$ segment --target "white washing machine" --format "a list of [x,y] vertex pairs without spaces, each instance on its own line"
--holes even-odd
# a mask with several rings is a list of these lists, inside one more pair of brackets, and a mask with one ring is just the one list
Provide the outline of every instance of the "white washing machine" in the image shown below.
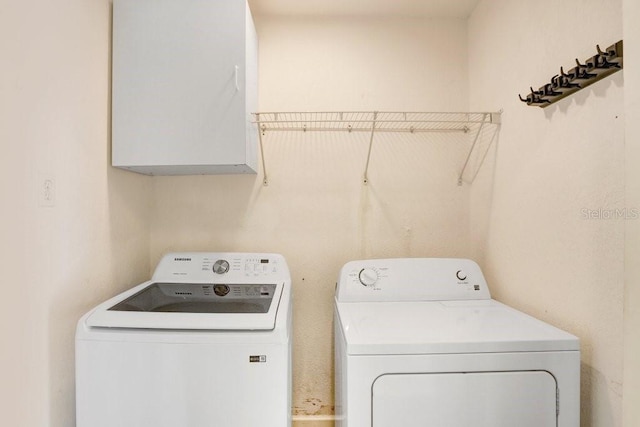
[[335,309],[336,410],[338,427],[470,427],[579,427],[580,352],[578,339],[572,335],[491,299],[490,293],[480,268],[472,260],[422,258],[418,259],[386,259],[349,262],[342,268],[336,290]]
[[151,279],[99,305],[79,320],[76,333],[76,427],[252,427],[282,427],[291,425],[291,356],[292,316],[291,280],[285,258],[275,254],[220,253],[172,253],[163,257]]

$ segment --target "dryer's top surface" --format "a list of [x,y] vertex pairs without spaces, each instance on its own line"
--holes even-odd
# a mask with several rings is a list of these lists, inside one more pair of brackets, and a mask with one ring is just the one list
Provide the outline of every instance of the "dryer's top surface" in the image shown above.
[[579,351],[579,340],[572,335],[496,301],[490,300],[477,300],[400,302],[336,302],[337,320],[345,338],[347,354],[355,355],[428,354],[484,353],[556,351]]
[[345,337],[348,354],[424,354],[579,350],[578,338],[563,331],[491,299],[487,284],[478,265],[473,260],[448,258],[406,258],[351,261],[342,268],[337,285],[335,301],[338,321]]

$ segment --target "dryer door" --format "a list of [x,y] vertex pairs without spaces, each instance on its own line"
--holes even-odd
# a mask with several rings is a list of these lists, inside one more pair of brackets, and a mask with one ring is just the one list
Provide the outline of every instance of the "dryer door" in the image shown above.
[[372,409],[373,427],[422,427],[427,426],[450,427],[555,427],[557,415],[556,406],[556,380],[550,373],[545,371],[525,371],[519,372],[447,373],[423,374],[390,374],[381,376],[374,382],[372,390]]

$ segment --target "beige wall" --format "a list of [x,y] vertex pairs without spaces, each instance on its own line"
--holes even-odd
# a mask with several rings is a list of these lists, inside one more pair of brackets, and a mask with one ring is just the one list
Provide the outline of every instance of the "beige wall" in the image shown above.
[[[583,426],[606,427],[622,425],[624,256],[627,261],[624,419],[629,427],[638,419],[638,312],[636,282],[638,221],[584,220],[582,210],[624,208],[624,159],[638,159],[637,143],[623,144],[623,114],[638,116],[637,80],[619,73],[545,111],[521,105],[516,97],[531,85],[541,84],[575,57],[586,58],[598,43],[604,45],[622,38],[621,1],[516,2],[505,0],[483,0],[469,22],[445,20],[256,18],[260,40],[260,110],[504,110],[502,133],[473,186],[456,186],[456,178],[467,151],[443,137],[376,137],[368,186],[361,184],[367,146],[366,135],[265,135],[265,153],[271,185],[263,188],[260,176],[144,177],[108,167],[109,1],[31,0],[5,4],[0,15],[0,94],[0,195],[2,202],[0,257],[4,275],[0,308],[0,413],[8,426],[69,426],[74,424],[73,343],[75,323],[81,314],[101,300],[145,279],[162,254],[169,250],[280,251],[289,261],[295,289],[294,407],[299,425],[310,426],[332,413],[332,298],[337,271],[346,260],[364,257],[411,256],[473,256],[481,262],[497,298],[579,335],[583,346]],[[624,0],[628,53],[639,36],[635,26],[639,13],[635,0]],[[639,207],[637,169],[627,166],[626,207]],[[41,206],[37,198],[43,179],[55,180],[55,207]],[[640,141],[633,126],[627,126],[627,141]]]
[[[294,286],[294,411],[300,422],[333,413],[332,298],[339,268],[348,260],[369,257],[440,256],[468,256],[468,187],[457,187],[457,176],[467,151],[454,136],[380,136],[375,139],[369,174],[370,184],[363,186],[362,177],[367,153],[368,135],[364,134],[265,134],[264,146],[270,185],[264,187],[260,176],[154,177],[154,219],[152,224],[151,257],[153,264],[168,250],[224,250],[281,252],[289,262]],[[261,111],[386,110],[432,111],[467,110],[466,23],[461,20],[346,20],[280,19],[256,17],[260,45],[260,107]]]
[[[0,192],[2,212],[0,254],[3,275],[0,305],[0,412],[3,426],[74,426],[74,335],[76,321],[89,308],[105,298],[146,278],[149,271],[149,224],[151,182],[148,178],[113,170],[108,165],[109,2],[72,0],[45,1],[31,0],[18,2],[3,2],[0,18],[0,51],[3,57],[0,72],[0,139],[2,146]],[[40,206],[38,195],[44,178],[55,181],[55,206]]]
[[[625,232],[625,344],[623,420],[625,427],[635,427],[640,419],[640,360],[640,287],[640,221],[627,221]],[[626,170],[626,207],[640,209],[640,148],[640,133],[638,125],[640,118],[640,28],[637,24],[640,19],[640,3],[636,0],[624,0],[625,80],[626,147],[625,152]]]
[[446,19],[431,20],[391,18],[343,18],[265,17],[257,16],[256,21],[260,46],[260,83],[259,103],[261,111],[353,111],[370,110],[399,111],[452,111],[465,110],[467,105],[466,21]]
[[[546,109],[526,106],[518,100],[518,93],[525,95],[530,85],[537,88],[548,82],[563,66],[568,70],[576,57],[582,60],[596,54],[596,43],[604,47],[622,39],[622,2],[589,0],[518,2],[507,0],[483,0],[470,19],[469,32],[470,106],[472,110],[504,108],[501,135],[472,190],[471,203],[472,241],[496,298],[576,334],[582,342],[582,377],[581,426],[620,426],[622,421],[624,245],[625,220],[601,217],[624,208],[624,130],[623,73],[618,73]],[[584,219],[590,215],[601,215],[600,219]]]

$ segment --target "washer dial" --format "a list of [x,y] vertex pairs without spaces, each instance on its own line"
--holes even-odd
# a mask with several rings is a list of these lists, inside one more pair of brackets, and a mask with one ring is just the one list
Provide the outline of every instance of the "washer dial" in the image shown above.
[[228,261],[224,260],[218,260],[214,263],[213,268],[213,272],[217,274],[222,274],[226,273],[229,269],[229,265]]

